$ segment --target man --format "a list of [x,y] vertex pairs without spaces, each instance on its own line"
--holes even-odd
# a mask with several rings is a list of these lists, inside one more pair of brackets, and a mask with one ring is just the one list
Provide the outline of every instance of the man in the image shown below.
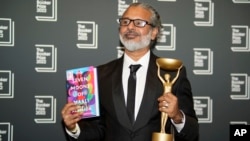
[[[152,132],[159,132],[161,127],[161,112],[165,113],[169,116],[165,130],[169,133],[172,128],[174,129],[175,141],[193,141],[198,140],[198,124],[193,105],[193,101],[191,87],[186,75],[185,67],[182,68],[178,79],[173,86],[172,93],[167,93],[163,94],[163,87],[161,82],[157,76],[157,68],[156,61],[157,57],[151,51],[152,47],[155,43],[160,32],[161,26],[160,15],[150,6],[143,3],[132,3],[119,20],[120,27],[119,29],[121,42],[124,46],[124,55],[120,58],[98,67],[99,94],[100,100],[101,116],[98,118],[86,119],[80,120],[80,113],[71,115],[71,111],[75,110],[79,107],[72,103],[66,104],[62,110],[62,115],[67,134],[71,140],[88,141],[152,141]],[[136,76],[137,78],[135,100],[134,115],[132,114],[133,123],[129,118],[129,113],[127,109],[131,104],[127,104],[130,98],[128,98],[130,89],[127,90],[130,64],[140,64]]]

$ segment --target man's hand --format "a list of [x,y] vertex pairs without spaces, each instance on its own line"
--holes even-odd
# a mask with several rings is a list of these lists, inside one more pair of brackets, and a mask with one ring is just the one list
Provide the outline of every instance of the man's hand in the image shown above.
[[182,121],[183,116],[180,110],[179,111],[178,102],[178,98],[174,95],[171,93],[166,93],[164,94],[160,97],[158,98],[159,104],[159,111],[167,113],[168,117],[172,119],[176,124],[181,123]]
[[73,103],[67,103],[63,108],[61,112],[62,117],[66,127],[69,131],[73,131],[76,127],[76,123],[80,120],[81,120],[81,118],[82,112],[73,112],[76,111],[81,108],[79,107],[81,106],[78,106]]

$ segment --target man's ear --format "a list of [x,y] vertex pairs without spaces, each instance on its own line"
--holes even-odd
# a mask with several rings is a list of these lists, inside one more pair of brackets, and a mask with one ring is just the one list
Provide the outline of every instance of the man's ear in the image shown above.
[[157,37],[159,30],[158,32],[158,28],[154,27],[152,31],[152,35],[151,33],[152,37],[151,35],[151,40],[155,40]]

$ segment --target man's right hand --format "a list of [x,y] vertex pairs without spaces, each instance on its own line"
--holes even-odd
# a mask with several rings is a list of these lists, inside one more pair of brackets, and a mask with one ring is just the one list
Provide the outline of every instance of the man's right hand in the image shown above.
[[67,103],[63,108],[61,112],[61,113],[63,120],[64,123],[66,127],[69,131],[73,131],[75,129],[76,125],[76,124],[80,119],[81,121],[81,118],[82,112],[74,112],[72,111],[76,111],[81,108],[79,107],[81,106],[78,106],[72,102],[71,103]]

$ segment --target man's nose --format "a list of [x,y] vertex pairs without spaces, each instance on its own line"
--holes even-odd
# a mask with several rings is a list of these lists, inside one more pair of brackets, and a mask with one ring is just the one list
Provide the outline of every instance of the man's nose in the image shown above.
[[135,28],[134,21],[132,21],[127,25],[129,29],[131,29]]

